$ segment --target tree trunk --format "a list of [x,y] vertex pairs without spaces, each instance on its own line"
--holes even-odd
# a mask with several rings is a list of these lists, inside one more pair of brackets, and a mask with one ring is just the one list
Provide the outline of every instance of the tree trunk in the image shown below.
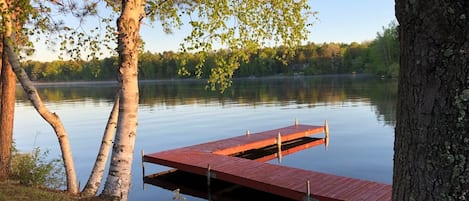
[[[8,60],[7,56],[5,52],[1,51],[0,55],[2,55],[0,71],[0,181],[7,179],[10,171],[11,153],[12,146],[13,126],[15,103],[16,79],[15,75]],[[0,50],[3,50],[3,45],[0,44]]]
[[455,0],[451,1],[435,0],[396,0],[396,15],[400,25],[399,32],[401,50],[397,118],[395,134],[395,145],[393,184],[393,200],[469,200],[469,68],[468,64],[469,56],[469,14],[469,4],[467,0]]
[[69,139],[65,129],[58,115],[49,111],[40,98],[38,94],[36,89],[30,80],[24,69],[21,68],[18,57],[14,51],[11,43],[12,39],[6,37],[3,41],[4,51],[6,51],[8,59],[22,86],[25,92],[32,104],[38,112],[53,128],[57,136],[60,146],[66,174],[67,180],[67,188],[70,193],[75,194],[79,193],[78,185],[78,181],[76,175]]
[[102,195],[103,196],[121,200],[128,200],[128,195],[131,183],[131,173],[134,145],[137,132],[137,119],[139,95],[138,82],[138,63],[140,39],[139,32],[141,20],[145,15],[144,10],[145,0],[129,0],[127,1],[122,1],[121,15],[117,21],[118,33],[119,73],[119,80],[121,89],[117,130],[114,143],[109,171]]
[[119,96],[120,92],[117,93],[115,100],[114,105],[110,114],[105,130],[99,152],[96,159],[92,172],[85,187],[82,192],[82,196],[92,196],[96,195],[101,183],[104,171],[112,143],[112,141],[115,135],[119,109]]

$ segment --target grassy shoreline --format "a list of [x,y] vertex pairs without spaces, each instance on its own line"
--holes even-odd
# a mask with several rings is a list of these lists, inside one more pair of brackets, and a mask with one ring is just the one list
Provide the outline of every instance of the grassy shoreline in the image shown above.
[[69,194],[64,191],[41,188],[21,185],[17,182],[10,180],[6,181],[0,182],[0,201],[61,201],[105,201],[104,199],[97,197],[86,198],[82,198],[78,196]]

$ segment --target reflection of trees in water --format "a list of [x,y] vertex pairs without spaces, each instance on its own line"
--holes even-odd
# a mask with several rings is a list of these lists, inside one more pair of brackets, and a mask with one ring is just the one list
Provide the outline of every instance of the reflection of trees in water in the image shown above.
[[[299,77],[242,79],[234,80],[233,86],[223,93],[205,90],[205,82],[197,80],[142,82],[140,86],[140,105],[151,107],[163,105],[170,106],[185,104],[219,104],[224,105],[230,103],[246,105],[281,105],[300,104],[306,107],[313,107],[321,105],[341,104],[345,102],[357,103],[365,101],[376,107],[376,113],[378,118],[387,124],[394,125],[395,117],[397,90],[397,81],[382,80],[364,76],[321,76],[319,77]],[[38,90],[44,100],[48,102],[60,102],[74,100],[84,100],[96,102],[107,101],[111,102],[114,95],[116,86],[110,84],[72,85],[48,86],[39,86]],[[26,101],[21,90],[17,90],[18,101]]]
[[397,104],[397,81],[384,81],[381,83],[376,85],[372,85],[368,92],[372,102],[370,103],[376,107],[376,111],[377,117],[384,121],[385,123],[395,127],[396,120],[395,116]]
[[[53,85],[52,83],[49,85],[42,85],[36,86],[37,90],[43,101],[47,102],[58,103],[65,101],[69,102],[73,102],[73,100],[87,100],[95,102],[108,101],[113,101],[117,87],[113,84],[95,84],[97,83],[89,84],[63,84]],[[16,93],[16,97],[18,101],[27,102],[27,98],[24,94],[23,90],[18,86]]]

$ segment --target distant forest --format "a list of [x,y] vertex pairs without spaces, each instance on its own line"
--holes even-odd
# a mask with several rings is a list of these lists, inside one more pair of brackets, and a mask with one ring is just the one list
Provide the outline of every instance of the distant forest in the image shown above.
[[[234,77],[268,76],[275,75],[307,75],[332,74],[369,73],[387,77],[396,77],[399,69],[399,45],[396,22],[392,22],[379,33],[374,40],[359,43],[353,42],[349,44],[341,43],[325,43],[321,44],[309,43],[296,49],[294,56],[288,59],[287,64],[277,59],[282,56],[284,52],[281,47],[273,48],[265,48],[258,50],[257,54],[251,56],[250,61],[240,63],[239,69],[235,72]],[[73,81],[112,80],[116,79],[117,57],[111,57],[100,60],[86,61],[57,61],[49,62],[27,61],[21,64],[33,81]],[[179,72],[182,61],[180,52],[167,51],[162,53],[141,52],[139,63],[139,79],[170,79],[196,76],[195,68],[199,60],[197,54],[186,54],[187,62],[185,67],[190,75],[183,75]],[[210,74],[211,66],[214,66],[215,58],[222,57],[227,54],[227,50],[220,50],[209,54],[202,69],[202,79]]]

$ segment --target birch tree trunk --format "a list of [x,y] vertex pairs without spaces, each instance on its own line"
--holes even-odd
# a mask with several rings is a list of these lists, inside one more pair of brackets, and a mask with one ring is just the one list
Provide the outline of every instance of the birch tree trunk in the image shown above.
[[119,108],[119,104],[120,98],[119,100],[120,90],[116,96],[114,104],[108,120],[102,140],[100,148],[93,168],[90,176],[88,180],[86,185],[81,194],[84,196],[92,196],[96,195],[101,183],[103,175],[104,175],[104,171],[112,143],[112,141],[115,135],[117,124]]
[[121,89],[117,130],[114,142],[108,176],[102,194],[102,196],[120,200],[128,200],[128,195],[131,183],[131,173],[134,147],[137,131],[137,119],[139,98],[138,79],[138,63],[140,40],[139,32],[141,21],[145,14],[144,10],[145,0],[122,0],[121,15],[117,21],[118,33],[119,73],[119,80]]
[[467,0],[454,0],[450,1],[436,0],[396,0],[396,16],[399,22],[400,54],[400,69],[398,95],[397,119],[395,132],[393,186],[393,200],[397,201],[406,200],[424,201],[457,200],[469,200],[469,22],[469,4]]
[[67,190],[73,194],[77,194],[79,191],[78,183],[74,164],[72,154],[70,143],[65,129],[58,115],[48,110],[48,109],[43,103],[38,94],[36,89],[30,80],[24,69],[21,68],[18,57],[14,51],[11,43],[14,37],[6,37],[3,41],[4,51],[6,51],[8,59],[22,86],[25,92],[32,104],[38,112],[53,128],[57,136],[60,146],[66,174],[67,182]]

